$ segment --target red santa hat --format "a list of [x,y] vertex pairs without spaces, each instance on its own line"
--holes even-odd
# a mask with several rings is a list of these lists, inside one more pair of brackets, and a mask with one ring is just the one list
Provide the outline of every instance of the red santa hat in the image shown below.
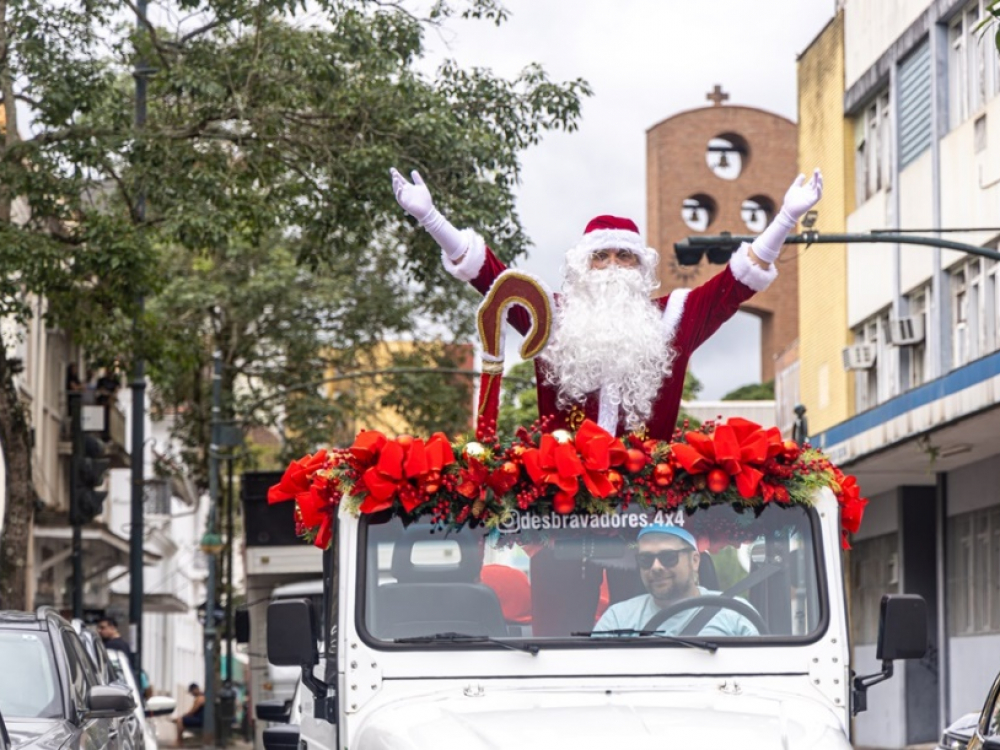
[[655,276],[655,271],[658,260],[658,253],[643,242],[637,226],[631,219],[609,215],[602,215],[594,218],[587,224],[583,237],[579,243],[567,252],[567,271],[571,272],[584,273],[589,267],[590,256],[596,251],[610,249],[630,250],[638,256],[643,272]]

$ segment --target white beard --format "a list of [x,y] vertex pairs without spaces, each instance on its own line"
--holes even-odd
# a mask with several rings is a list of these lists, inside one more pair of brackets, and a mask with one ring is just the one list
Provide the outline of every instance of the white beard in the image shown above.
[[649,418],[654,400],[664,378],[669,376],[675,353],[669,344],[661,310],[649,297],[652,287],[641,270],[612,267],[600,270],[594,269],[566,279],[556,314],[552,338],[541,355],[548,367],[551,384],[558,388],[558,406],[563,409],[583,403],[588,395],[605,388],[611,403],[624,410],[627,428],[637,428]]

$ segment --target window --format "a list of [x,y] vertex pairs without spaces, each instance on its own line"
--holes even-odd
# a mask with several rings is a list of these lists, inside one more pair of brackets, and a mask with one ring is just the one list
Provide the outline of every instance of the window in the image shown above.
[[90,659],[78,637],[75,633],[66,630],[62,632],[69,670],[71,694],[77,710],[83,710],[87,705],[87,697],[92,686],[99,683],[93,670]]
[[857,204],[861,205],[882,189],[891,189],[891,141],[890,102],[888,90],[878,95],[855,120],[856,161],[855,159]]
[[932,139],[930,43],[926,39],[899,66],[898,88],[899,158],[900,170],[904,168],[930,147]]
[[[364,518],[360,544],[365,560],[358,577],[362,634],[377,648],[409,642],[409,648],[482,647],[483,637],[544,641],[571,641],[576,648],[607,649],[643,637],[641,630],[698,635],[709,621],[712,639],[753,638],[759,643],[814,634],[821,625],[826,604],[817,574],[818,539],[814,537],[815,510],[769,504],[751,519],[722,504],[691,513],[637,508],[604,516],[515,513],[495,530],[468,527],[443,534],[428,523],[405,524],[399,519]],[[740,606],[715,615],[686,603],[693,588],[704,594],[727,591]],[[749,574],[771,565],[779,574],[758,580]],[[656,596],[675,601],[663,609],[656,605]],[[674,647],[678,644],[657,639],[656,646]]]
[[976,28],[985,14],[984,4],[988,4],[990,0],[975,0],[956,16],[949,28],[949,94],[951,127],[956,127],[979,111],[988,100],[1000,92],[1000,58],[996,53],[993,36],[989,33],[984,34]]
[[853,548],[850,553],[851,587],[850,616],[853,641],[860,644],[874,644],[877,640],[882,595],[898,592],[898,535],[896,532],[853,542]]
[[923,320],[925,334],[923,340],[911,346],[907,347],[908,369],[906,380],[908,388],[914,388],[924,383],[926,376],[926,361],[927,357],[926,344],[928,328],[927,303],[929,292],[928,288],[922,288],[908,297],[908,313],[910,317]]
[[1000,632],[1000,507],[992,507],[955,516],[949,519],[947,568],[949,632],[956,636]]
[[896,379],[898,355],[894,347],[889,346],[887,340],[887,331],[889,323],[889,312],[886,310],[871,318],[855,330],[855,344],[870,344],[876,351],[874,365],[865,369],[855,370],[856,404],[856,411],[860,413],[896,395]]
[[995,262],[976,258],[960,264],[952,269],[949,280],[953,329],[953,348],[952,367],[959,367],[994,350],[996,346],[996,281],[997,267]]

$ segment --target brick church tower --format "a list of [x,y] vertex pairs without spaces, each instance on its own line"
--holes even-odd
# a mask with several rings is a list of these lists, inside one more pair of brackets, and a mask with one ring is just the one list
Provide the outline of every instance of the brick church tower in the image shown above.
[[[735,235],[758,235],[780,208],[785,192],[797,174],[797,126],[785,118],[755,108],[723,105],[728,96],[717,86],[708,96],[712,106],[681,112],[651,127],[647,132],[647,242],[661,252],[659,296],[678,288],[692,288],[719,272],[728,258],[702,258],[697,266],[679,265],[672,245],[686,237],[700,234],[717,235],[726,230]],[[777,263],[779,276],[768,290],[755,296],[741,309],[761,319],[761,373],[764,383],[774,377],[774,359],[796,340],[798,333],[797,254],[802,246],[786,245]]]

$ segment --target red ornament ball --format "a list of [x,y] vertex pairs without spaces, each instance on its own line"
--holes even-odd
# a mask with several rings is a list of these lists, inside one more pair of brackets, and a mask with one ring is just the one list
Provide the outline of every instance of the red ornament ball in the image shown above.
[[636,448],[632,448],[627,451],[627,457],[625,465],[626,470],[631,473],[638,473],[644,468],[647,462],[646,454],[641,450]]
[[576,503],[575,494],[560,490],[555,495],[553,499],[553,508],[557,513],[565,515],[570,513],[575,509]]
[[653,474],[654,482],[659,486],[664,487],[668,486],[673,482],[674,476],[674,470],[668,463],[659,463],[654,468]]
[[710,491],[714,493],[721,493],[728,489],[731,483],[731,476],[722,469],[716,468],[708,472],[707,481],[707,486]]

